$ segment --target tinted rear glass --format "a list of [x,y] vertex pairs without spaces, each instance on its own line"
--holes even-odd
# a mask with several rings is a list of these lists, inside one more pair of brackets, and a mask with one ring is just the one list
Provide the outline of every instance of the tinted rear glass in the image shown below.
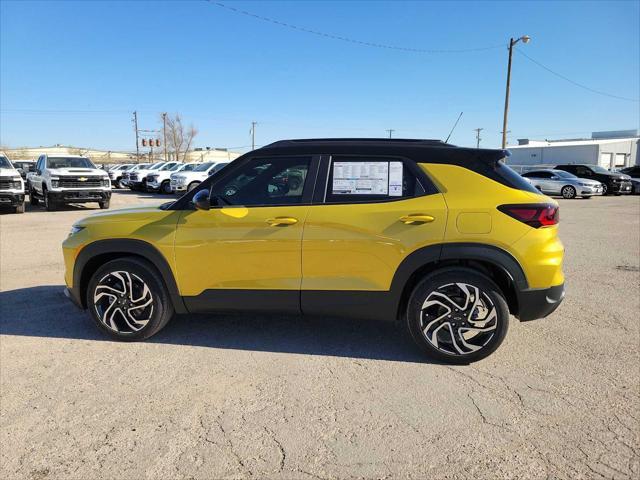
[[505,164],[503,160],[500,160],[495,162],[475,162],[473,170],[491,179],[509,187],[534,193],[539,193],[539,191],[519,174]]

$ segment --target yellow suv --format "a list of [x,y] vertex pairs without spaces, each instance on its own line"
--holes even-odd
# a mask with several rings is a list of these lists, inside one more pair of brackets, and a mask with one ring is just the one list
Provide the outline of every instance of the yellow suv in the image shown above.
[[487,356],[501,344],[507,331],[510,312],[522,321],[545,317],[556,309],[564,296],[563,247],[558,238],[558,206],[503,163],[507,151],[463,148],[432,140],[320,139],[279,141],[238,158],[178,200],[156,207],[140,207],[95,214],[75,224],[63,245],[66,270],[67,295],[79,306],[88,310],[100,329],[118,340],[141,340],[157,333],[175,313],[204,312],[271,312],[352,317],[401,322],[422,350],[446,362],[467,363]]

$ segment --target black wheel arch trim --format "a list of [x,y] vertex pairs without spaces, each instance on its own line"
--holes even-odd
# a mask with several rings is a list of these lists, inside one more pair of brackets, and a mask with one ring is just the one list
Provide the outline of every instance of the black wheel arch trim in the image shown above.
[[88,263],[97,256],[108,254],[120,254],[124,256],[130,255],[144,258],[157,268],[164,282],[174,307],[175,313],[188,313],[183,300],[180,294],[172,271],[167,260],[159,250],[149,243],[142,240],[132,239],[107,239],[105,240],[98,240],[87,245],[81,250],[76,259],[74,265],[72,295],[85,307],[85,299],[82,293],[87,286],[83,284],[83,273]]
[[492,245],[476,243],[444,243],[442,247],[441,260],[475,260],[489,262],[501,269],[507,274],[514,283],[516,290],[524,290],[529,288],[525,273],[518,261],[508,252],[498,247]]

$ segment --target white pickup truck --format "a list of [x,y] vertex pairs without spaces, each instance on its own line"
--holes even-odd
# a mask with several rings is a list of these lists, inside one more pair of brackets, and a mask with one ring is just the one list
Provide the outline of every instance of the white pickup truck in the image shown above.
[[172,192],[170,180],[173,175],[178,172],[188,172],[194,170],[200,164],[196,163],[178,163],[168,168],[164,167],[154,172],[147,175],[147,180],[146,189],[150,192],[158,192],[168,194]]
[[196,168],[191,171],[185,172],[180,172],[171,175],[171,188],[173,192],[180,194],[191,190],[199,185],[203,181],[230,163],[229,161],[225,161],[221,162],[207,162],[199,164]]
[[16,213],[24,213],[25,209],[25,196],[24,183],[19,173],[4,154],[0,153],[0,206],[9,206]]
[[60,204],[97,202],[101,209],[109,208],[111,195],[111,185],[109,177],[106,171],[99,169],[86,157],[68,155],[60,156],[49,156],[45,154],[38,158],[35,171],[28,174],[30,203],[37,206],[42,200],[48,211],[55,210]]

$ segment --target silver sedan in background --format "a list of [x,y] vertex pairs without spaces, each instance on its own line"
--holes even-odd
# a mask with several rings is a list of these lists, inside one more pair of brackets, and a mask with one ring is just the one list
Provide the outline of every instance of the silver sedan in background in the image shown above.
[[590,198],[591,196],[603,194],[603,187],[601,183],[597,181],[588,179],[580,178],[570,173],[561,170],[549,169],[541,169],[527,172],[521,175],[529,180],[531,184],[543,193],[549,195],[560,195],[564,198],[571,199],[579,196],[585,198]]

